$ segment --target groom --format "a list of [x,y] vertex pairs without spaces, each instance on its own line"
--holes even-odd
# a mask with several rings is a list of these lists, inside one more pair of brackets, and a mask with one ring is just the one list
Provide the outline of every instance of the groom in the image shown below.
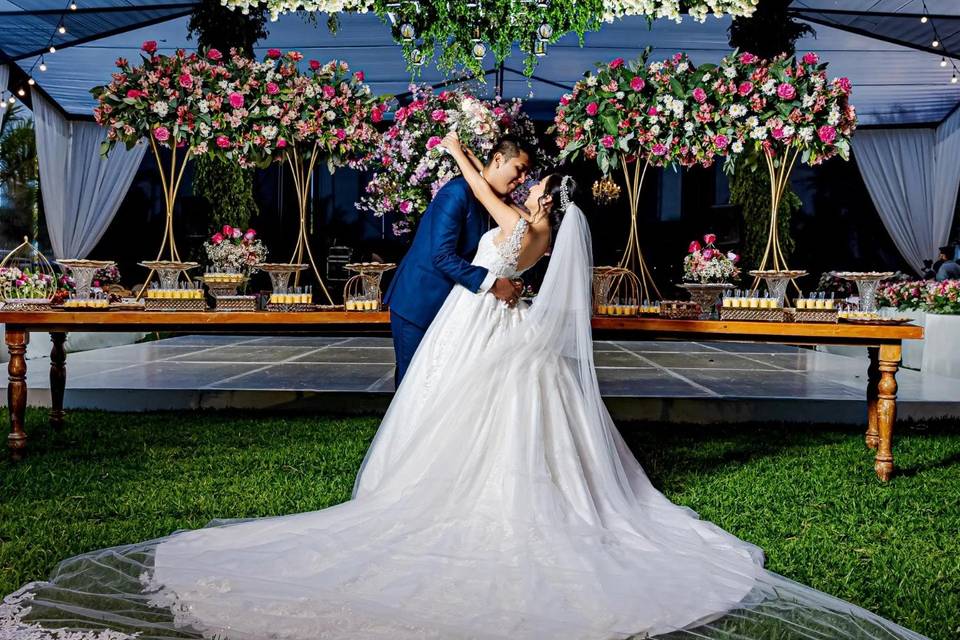
[[[399,385],[427,329],[455,285],[459,284],[476,293],[491,293],[511,306],[516,304],[520,288],[509,279],[496,277],[484,268],[470,264],[481,237],[488,227],[486,212],[475,198],[465,180],[458,176],[438,191],[419,223],[412,245],[401,263],[382,301],[390,307],[392,332],[396,357],[395,382]],[[517,138],[506,136],[495,145],[481,174],[494,191],[505,197],[524,182],[534,158],[534,151]]]

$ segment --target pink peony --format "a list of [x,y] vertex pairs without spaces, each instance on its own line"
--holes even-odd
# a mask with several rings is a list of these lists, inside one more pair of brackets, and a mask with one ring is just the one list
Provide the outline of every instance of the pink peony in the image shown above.
[[698,251],[702,248],[698,241],[694,240],[695,241],[692,241],[688,247],[688,253],[693,253]]
[[633,91],[641,91],[645,86],[645,80],[638,76],[631,79],[630,86]]
[[821,141],[826,144],[832,144],[836,138],[836,130],[833,126],[825,125],[820,127],[818,131],[818,136]]
[[224,235],[218,232],[213,235],[211,239],[212,244],[217,245],[221,244],[224,240]]
[[442,109],[436,109],[431,112],[431,118],[434,122],[438,122],[442,123],[446,121],[447,117],[446,111]]
[[724,135],[720,134],[714,138],[714,142],[715,146],[719,149],[724,149],[728,146],[729,142],[728,138]]
[[431,136],[428,140],[425,147],[429,150],[434,148],[438,146],[443,140],[438,136]]
[[228,95],[228,99],[230,104],[234,109],[238,109],[244,106],[244,98],[242,94],[234,92]]
[[802,57],[803,62],[809,65],[817,64],[819,61],[819,57],[816,53],[812,52],[808,52]]
[[740,55],[739,60],[743,64],[752,64],[758,61],[759,58],[755,55],[750,53],[744,53]]
[[287,141],[283,138],[278,138],[276,142],[276,147],[281,149],[286,147],[287,145]]
[[703,88],[696,87],[692,93],[692,94],[697,103],[703,103],[707,99],[707,95]]
[[399,210],[404,214],[409,214],[412,209],[412,202],[404,200],[406,201],[401,202],[399,206]]
[[207,53],[207,57],[211,60],[218,61],[222,59],[222,54],[219,50],[215,48],[211,48]]
[[748,81],[744,81],[739,84],[738,89],[738,93],[742,96],[746,96],[750,94],[753,90],[753,83]]
[[781,83],[777,88],[777,95],[782,99],[789,100],[793,99],[796,95],[796,91],[794,87],[788,83]]
[[156,52],[158,47],[157,42],[152,40],[148,40],[142,44],[141,49],[148,54],[152,54]]
[[273,82],[268,82],[266,86],[266,91],[268,95],[276,95],[280,90],[279,86]]
[[170,136],[170,131],[165,127],[161,126],[154,129],[153,132],[154,137],[157,141],[164,142],[168,140]]
[[586,107],[586,113],[591,116],[595,116],[598,112],[599,108],[598,104],[595,102],[590,102]]
[[347,136],[346,131],[343,129],[337,129],[334,133],[337,138],[341,141],[345,140]]
[[282,53],[280,49],[272,48],[268,49],[267,56],[272,59],[277,59],[281,57]]
[[774,139],[779,140],[784,137],[784,132],[782,127],[776,127],[771,130],[771,135]]
[[623,57],[619,57],[612,60],[609,64],[609,69],[616,69],[622,66],[625,61]]
[[709,245],[715,243],[716,239],[716,235],[711,233],[709,233],[704,236],[704,242]]
[[311,59],[308,64],[309,64],[309,68],[314,71],[316,71],[320,69],[321,65],[319,61],[314,59]]
[[844,77],[839,78],[834,81],[838,87],[846,93],[848,93],[851,91],[852,87],[851,83],[848,78]]
[[326,98],[332,98],[336,96],[336,91],[334,87],[328,85],[324,85],[322,89],[323,93]]
[[179,76],[178,81],[179,85],[184,88],[192,88],[193,84],[193,78],[188,73],[184,73]]
[[221,135],[222,136],[217,136],[215,141],[218,147],[222,149],[230,148],[231,144],[229,139],[225,136]]
[[606,148],[611,148],[615,145],[615,141],[612,135],[604,135],[601,140],[601,145]]
[[651,152],[656,156],[662,156],[666,155],[667,151],[667,147],[661,143],[657,143],[652,147]]

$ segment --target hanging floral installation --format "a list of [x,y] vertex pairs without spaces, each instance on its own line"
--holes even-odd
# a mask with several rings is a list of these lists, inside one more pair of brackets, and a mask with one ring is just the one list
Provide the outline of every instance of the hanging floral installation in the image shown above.
[[246,12],[253,8],[266,8],[275,21],[281,14],[299,11],[324,12],[335,18],[340,13],[375,13],[391,27],[394,39],[402,45],[404,54],[410,66],[415,68],[435,58],[439,69],[450,70],[459,66],[482,77],[489,53],[492,61],[501,62],[509,56],[514,43],[527,55],[526,72],[532,73],[538,57],[546,55],[548,46],[570,32],[582,38],[586,32],[598,30],[603,23],[630,16],[644,16],[651,20],[662,18],[680,21],[684,10],[695,20],[704,21],[708,15],[742,17],[752,15],[759,0],[418,0],[221,0],[226,6]]
[[411,233],[437,191],[459,173],[456,162],[438,146],[446,133],[455,127],[462,142],[480,158],[486,158],[498,139],[505,134],[516,135],[533,145],[537,142],[534,126],[524,112],[520,101],[481,100],[464,90],[447,90],[436,93],[428,86],[411,86],[411,102],[395,111],[395,123],[385,132],[375,157],[376,173],[367,185],[366,194],[358,204],[358,208],[380,217],[390,214],[394,217],[393,231],[397,236]]

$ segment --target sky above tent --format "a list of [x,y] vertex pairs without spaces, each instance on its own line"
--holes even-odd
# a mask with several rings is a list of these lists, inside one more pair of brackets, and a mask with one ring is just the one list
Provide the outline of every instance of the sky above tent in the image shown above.
[[[955,0],[925,0],[931,20],[921,24],[922,0],[795,0],[793,7],[812,22],[817,34],[798,43],[798,51],[816,50],[829,65],[830,76],[848,76],[854,84],[854,100],[862,125],[928,124],[940,122],[960,101],[960,83],[951,84],[952,66],[940,67],[943,53],[960,51],[960,3]],[[108,81],[116,57],[136,58],[143,40],[158,40],[163,51],[196,47],[187,37],[187,13],[192,0],[78,0],[81,10],[67,14],[68,34],[54,37],[58,52],[45,55],[48,71],[38,71],[39,51],[46,51],[66,3],[62,0],[0,0],[0,52],[34,76],[45,91],[71,115],[89,116],[94,105],[88,89]],[[680,25],[662,19],[649,27],[645,19],[632,18],[605,25],[601,31],[587,35],[583,48],[572,35],[551,46],[530,79],[522,75],[523,57],[517,53],[505,63],[504,96],[529,99],[536,115],[547,116],[559,97],[596,62],[639,55],[645,47],[652,47],[655,59],[686,50],[695,62],[715,62],[729,51],[726,32],[730,20],[709,18],[703,25],[686,18]],[[315,26],[294,13],[269,24],[270,36],[258,44],[258,54],[270,47],[301,50],[308,58],[346,60],[353,69],[362,69],[376,93],[403,94],[412,79],[399,48],[392,42],[389,29],[374,15],[343,15],[338,34],[329,33],[322,18]],[[449,78],[432,67],[425,67],[418,80],[435,84]],[[935,28],[942,42],[938,48],[930,47]],[[476,89],[487,94],[494,90],[492,81]],[[149,21],[149,26],[126,30]]]

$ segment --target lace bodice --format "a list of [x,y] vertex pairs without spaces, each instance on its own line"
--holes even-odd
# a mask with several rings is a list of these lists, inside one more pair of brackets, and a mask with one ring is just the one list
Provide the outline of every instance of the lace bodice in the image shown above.
[[511,234],[500,243],[496,243],[495,239],[500,231],[500,227],[495,227],[484,234],[479,242],[476,254],[472,264],[484,267],[498,277],[512,278],[521,275],[522,271],[517,268],[523,237],[528,227],[526,219],[520,218],[517,222]]

